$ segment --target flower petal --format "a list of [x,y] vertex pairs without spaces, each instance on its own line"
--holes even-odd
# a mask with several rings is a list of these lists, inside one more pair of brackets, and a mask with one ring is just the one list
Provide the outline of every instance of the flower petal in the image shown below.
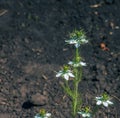
[[83,113],[82,115],[83,117],[87,117],[86,113]]
[[103,104],[102,103],[102,101],[98,100],[96,104],[99,105]]
[[84,112],[77,112],[78,114],[82,114]]
[[83,66],[86,66],[86,63],[85,62],[81,62],[79,63]]
[[38,116],[33,117],[36,118],[38,118]]
[[98,100],[102,99],[102,97],[96,97],[96,100]]
[[108,103],[107,102],[103,102],[103,105],[106,107],[108,107]]
[[40,118],[42,117],[38,114],[33,118]]
[[71,65],[74,63],[71,61],[69,61],[68,64]]
[[69,76],[67,72],[66,74],[62,75],[64,76],[64,79],[69,80]]
[[45,113],[47,114],[44,116],[49,117],[51,116],[51,113]]
[[84,39],[81,39],[81,42],[84,43],[88,43],[88,40]]
[[59,72],[56,74],[56,77],[60,77],[62,74],[63,73]]
[[72,40],[71,39],[70,44],[76,44],[77,43],[76,40]]
[[72,39],[70,40],[66,40],[64,41],[70,44],[76,44],[77,43],[76,40]]
[[109,100],[105,101],[109,104],[113,104],[114,103]]
[[92,115],[90,113],[86,113],[86,116],[89,117]]
[[67,74],[71,77],[76,77],[70,72]]

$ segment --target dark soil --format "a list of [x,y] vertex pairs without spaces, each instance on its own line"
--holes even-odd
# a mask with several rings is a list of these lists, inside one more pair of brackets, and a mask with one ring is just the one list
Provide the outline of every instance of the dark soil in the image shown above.
[[[95,106],[94,98],[104,92],[107,92],[112,98],[114,105],[109,107],[108,109],[102,108],[95,118],[120,118],[120,27],[120,0],[0,0],[0,118],[34,118],[35,114],[42,108],[45,108],[48,112],[52,113],[52,118],[71,118],[70,104],[70,100],[65,94],[62,89],[60,85],[61,79],[57,79],[55,76],[57,71],[59,71],[61,66],[71,60],[74,54],[74,47],[65,44],[65,41],[68,37],[68,33],[76,29],[83,28],[86,32],[87,36],[89,40],[89,43],[81,47],[81,54],[87,63],[87,67],[84,68],[84,74],[82,82],[80,84],[79,89],[82,93],[85,105]],[[102,43],[106,44],[106,48],[101,48],[100,45]]]

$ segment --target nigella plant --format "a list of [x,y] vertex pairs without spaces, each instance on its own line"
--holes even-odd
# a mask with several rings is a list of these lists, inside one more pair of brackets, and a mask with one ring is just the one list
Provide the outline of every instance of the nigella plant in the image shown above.
[[[95,114],[97,110],[96,109],[92,111],[93,110],[89,107],[84,107],[84,109],[83,110],[83,106],[81,94],[78,90],[79,83],[81,82],[82,78],[82,68],[87,65],[83,60],[83,59],[80,54],[79,49],[80,46],[84,44],[88,43],[85,32],[82,30],[74,30],[69,36],[70,39],[65,41],[67,44],[74,45],[75,49],[75,54],[74,59],[68,62],[68,65],[63,66],[63,67],[56,75],[56,77],[60,77],[63,78],[64,82],[62,85],[63,88],[67,95],[71,98],[72,104],[71,106],[72,110],[72,117],[75,118],[76,118],[77,114],[79,114],[83,117],[88,118],[92,118]],[[106,93],[99,97],[96,97],[96,105],[100,106],[101,105],[105,106],[106,108],[109,105],[113,104],[110,100]],[[68,81],[71,80],[72,80],[73,85],[72,89],[70,86]]]
[[90,107],[87,106],[83,108],[77,113],[80,114],[82,117],[87,118],[91,118],[92,117],[92,113],[91,112]]
[[[80,46],[84,44],[88,43],[85,32],[82,30],[74,30],[69,36],[70,39],[65,41],[67,44],[74,45],[75,49],[75,55],[73,59],[74,60],[69,61],[68,64],[63,66],[63,67],[56,75],[57,79],[59,77],[63,78],[64,82],[62,85],[63,88],[66,93],[71,99],[72,103],[71,105],[72,111],[72,115],[71,113],[72,118],[76,118],[77,114],[81,115],[84,118],[93,118],[99,109],[97,109],[101,106],[108,107],[109,105],[113,105],[113,102],[112,102],[110,97],[105,93],[104,93],[100,96],[95,98],[96,102],[96,106],[94,106],[91,108],[88,106],[85,107],[83,106],[81,94],[78,89],[79,83],[81,82],[82,78],[82,73],[83,75],[82,68],[88,65],[83,61],[83,59],[80,54],[79,49]],[[51,113],[47,113],[44,109],[41,109],[39,113],[36,114],[34,118],[51,118]],[[71,87],[69,84],[69,80],[70,80],[74,81],[72,82],[73,86]]]
[[48,113],[44,110],[46,109],[40,109],[39,113],[36,114],[34,118],[51,118],[51,113]]
[[[69,35],[70,39],[64,41],[68,44],[74,45],[75,49],[75,55],[73,59],[74,60],[69,61],[67,66],[64,66],[62,70],[59,71],[56,75],[56,77],[60,77],[63,78],[65,82],[64,83],[62,86],[66,93],[71,97],[72,103],[72,114],[73,118],[75,118],[77,114],[79,108],[80,109],[82,105],[82,100],[81,95],[78,91],[78,86],[80,82],[82,79],[82,68],[83,66],[87,66],[87,65],[83,60],[79,52],[79,47],[84,44],[89,42],[88,41],[86,38],[85,32],[83,30],[77,31],[79,30],[75,30]],[[72,87],[70,87],[68,82],[71,78],[73,82],[73,89],[70,88]]]
[[106,107],[108,107],[108,105],[112,105],[113,103],[111,100],[111,99],[105,92],[102,96],[98,97],[96,97],[96,102],[97,100],[96,105],[102,105]]

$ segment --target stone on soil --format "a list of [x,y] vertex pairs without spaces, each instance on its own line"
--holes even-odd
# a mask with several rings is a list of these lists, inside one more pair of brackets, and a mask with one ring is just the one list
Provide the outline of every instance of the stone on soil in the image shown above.
[[48,101],[48,97],[39,93],[34,94],[36,95],[31,96],[31,102],[35,105],[45,105]]

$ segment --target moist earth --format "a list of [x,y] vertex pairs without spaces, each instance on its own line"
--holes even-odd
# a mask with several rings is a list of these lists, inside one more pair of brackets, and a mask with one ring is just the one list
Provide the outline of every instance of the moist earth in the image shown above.
[[[82,94],[83,100],[84,105],[95,106],[95,102],[94,98],[100,95],[105,92],[110,95],[114,104],[107,109],[102,107],[95,117],[98,118],[120,118],[120,12],[120,0],[0,0],[0,118],[34,118],[35,114],[39,112],[39,110],[43,108],[52,114],[52,118],[71,118],[71,101],[67,95],[66,95],[61,87],[62,79],[55,77],[56,73],[61,69],[61,67],[73,58],[75,49],[74,47],[65,43],[65,39],[69,39],[68,34],[76,29],[78,30],[82,28],[86,33],[89,43],[84,45],[80,47],[80,52],[82,56],[87,64],[87,66],[83,68],[83,79],[79,86],[79,90]],[[78,115],[78,118],[82,117]]]

